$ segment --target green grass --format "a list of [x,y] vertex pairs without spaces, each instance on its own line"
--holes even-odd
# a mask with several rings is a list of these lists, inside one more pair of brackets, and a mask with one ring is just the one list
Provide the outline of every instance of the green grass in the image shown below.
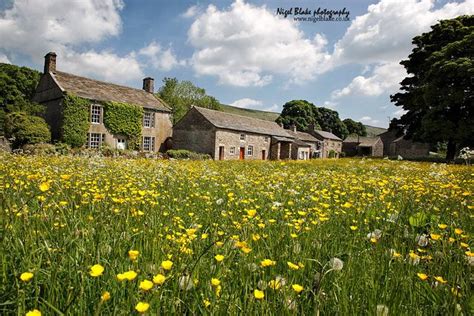
[[[431,315],[472,314],[471,269],[467,253],[472,244],[473,167],[380,160],[321,160],[306,162],[253,162],[173,161],[59,157],[33,157],[2,155],[0,169],[0,315],[21,315],[36,308],[46,315],[134,315],[137,302],[150,303],[149,314],[258,314],[280,315],[305,314],[375,315],[378,305],[387,306],[390,315]],[[165,283],[146,292],[138,288],[140,282],[159,273],[167,276]],[[117,281],[117,274],[135,270],[139,274],[133,281]],[[187,275],[196,282],[191,290],[180,289],[179,279]],[[89,274],[91,265],[100,264],[105,268],[103,275],[94,278]],[[286,283],[278,290],[271,289],[267,283],[281,277]],[[341,271],[331,270],[332,257],[344,261]],[[423,234],[431,235],[428,245],[419,245],[416,238]],[[29,282],[20,281],[20,274],[29,271],[35,275]],[[174,264],[170,271],[162,270],[160,263],[170,259]],[[134,261],[127,256],[130,249],[139,251],[138,259]],[[212,277],[220,280],[221,292],[211,285]],[[264,292],[265,298],[259,301],[253,294],[256,289]],[[382,233],[372,241],[366,236],[378,229]],[[101,303],[101,296],[104,291],[110,292],[111,299]],[[261,267],[263,259],[275,260],[275,265]],[[291,288],[295,283],[304,287],[299,295]],[[421,272],[427,274],[429,279],[423,281],[416,275]],[[290,269],[287,261],[300,266],[297,270]],[[445,285],[436,281],[437,275],[446,279]],[[214,258],[217,254],[225,256],[221,263]],[[411,257],[419,258],[415,265]]]

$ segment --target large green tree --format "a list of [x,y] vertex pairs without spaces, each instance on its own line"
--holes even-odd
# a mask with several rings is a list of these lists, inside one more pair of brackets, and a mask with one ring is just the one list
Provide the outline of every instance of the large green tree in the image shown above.
[[431,31],[414,38],[412,42],[415,46],[407,59],[401,62],[409,75],[401,83],[401,91],[391,96],[393,102],[407,111],[401,118],[393,121],[390,126],[406,130],[407,136],[414,139],[432,143],[439,142],[447,142],[447,153],[446,158],[449,162],[454,158],[457,150],[463,146],[472,146],[474,142],[474,99],[473,95],[474,73],[474,16],[470,15],[442,21],[431,27]]
[[0,135],[4,135],[4,123],[5,117],[8,113],[19,112],[25,112],[31,115],[39,115],[44,109],[43,107],[30,101],[41,76],[40,72],[26,67],[21,67],[13,65],[0,63]]
[[346,127],[349,134],[356,134],[360,136],[367,136],[367,133],[365,125],[360,122],[357,122],[349,118],[345,119],[344,118],[343,122]]
[[338,112],[327,108],[320,107],[316,109],[318,112],[317,117],[317,121],[321,127],[322,130],[331,132],[340,138],[345,139],[349,134],[349,133],[344,123],[340,120]]
[[192,105],[207,108],[218,110],[220,109],[220,102],[215,98],[206,94],[205,89],[197,87],[191,81],[180,81],[175,78],[163,78],[163,86],[159,89],[158,96],[162,99],[172,108],[173,114],[173,122],[175,123],[180,120]]
[[276,121],[281,124],[286,128],[290,128],[294,124],[298,130],[303,131],[307,130],[307,129],[310,124],[314,124],[317,129],[320,129],[320,127],[316,120],[317,110],[315,105],[305,100],[293,100],[288,102],[283,105],[283,109],[280,115]]

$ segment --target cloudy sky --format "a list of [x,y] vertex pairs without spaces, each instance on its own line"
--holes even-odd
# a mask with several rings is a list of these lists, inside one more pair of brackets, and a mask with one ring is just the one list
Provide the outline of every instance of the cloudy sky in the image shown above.
[[[0,61],[23,65],[42,70],[44,53],[55,51],[58,55],[58,69],[64,71],[121,84],[141,88],[141,79],[146,76],[155,77],[157,89],[164,77],[176,77],[181,80],[190,80],[224,103],[242,107],[273,111],[280,111],[284,103],[293,99],[305,99],[319,106],[325,106],[337,110],[342,118],[350,117],[370,125],[386,127],[389,119],[401,115],[401,111],[390,103],[389,96],[397,91],[399,83],[406,75],[403,67],[397,63],[411,52],[411,38],[430,29],[438,20],[474,13],[474,0],[456,1],[414,0],[346,1],[268,0],[169,1],[135,0],[0,0]],[[349,10],[350,21],[326,22],[294,21],[294,14],[284,17],[276,14],[278,8],[289,9],[293,7],[313,10],[318,9]]]

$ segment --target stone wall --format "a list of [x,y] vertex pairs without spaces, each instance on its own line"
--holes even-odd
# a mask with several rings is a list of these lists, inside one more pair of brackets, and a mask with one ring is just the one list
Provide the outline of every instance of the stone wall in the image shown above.
[[0,136],[0,152],[4,151],[7,152],[11,152],[11,147],[10,143],[4,136]]
[[329,139],[325,139],[324,142],[322,153],[322,158],[329,158],[329,154],[331,150],[334,150],[336,154],[335,158],[339,158],[341,154],[342,148],[342,141],[335,140]]
[[[247,133],[237,131],[218,129],[216,132],[216,139],[214,156],[216,160],[219,159],[219,153],[220,147],[224,147],[224,160],[238,160],[240,156],[240,148],[244,148],[244,159],[249,160],[262,160],[262,156],[266,160],[268,160],[270,156],[270,147],[271,137],[269,136],[259,134]],[[248,156],[248,147],[253,145],[253,154]],[[245,139],[241,140],[241,134],[243,134]],[[232,148],[234,153],[230,153]]]
[[215,156],[215,135],[216,131],[215,127],[211,124],[199,113],[195,110],[191,110],[173,127],[173,149],[183,149],[205,154],[209,154],[213,159]]

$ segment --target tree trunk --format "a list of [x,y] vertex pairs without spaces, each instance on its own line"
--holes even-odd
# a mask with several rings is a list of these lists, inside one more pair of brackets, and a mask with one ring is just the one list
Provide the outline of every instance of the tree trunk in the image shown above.
[[448,162],[448,163],[453,161],[455,157],[456,149],[456,144],[453,140],[449,140],[447,145],[446,162]]

